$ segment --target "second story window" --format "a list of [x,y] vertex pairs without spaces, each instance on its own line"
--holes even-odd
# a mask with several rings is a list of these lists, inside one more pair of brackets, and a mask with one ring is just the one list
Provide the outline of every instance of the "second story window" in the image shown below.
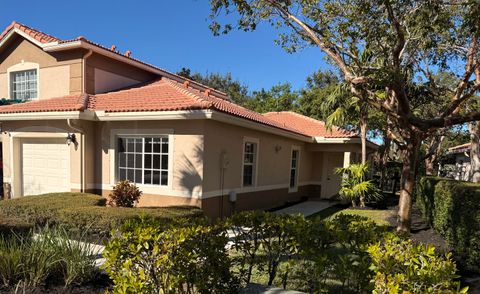
[[20,71],[10,73],[10,89],[11,99],[22,100],[32,100],[38,98],[37,85],[37,79],[38,77],[36,68],[32,70]]

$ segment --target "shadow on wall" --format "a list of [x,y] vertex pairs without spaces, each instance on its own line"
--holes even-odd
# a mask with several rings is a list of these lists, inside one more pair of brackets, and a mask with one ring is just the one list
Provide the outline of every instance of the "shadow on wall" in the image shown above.
[[201,191],[203,180],[202,176],[199,173],[197,168],[203,169],[203,149],[198,144],[192,147],[193,150],[189,156],[183,153],[180,158],[181,161],[178,166],[178,171],[175,172],[175,176],[180,178],[179,183],[181,186],[183,191],[187,191],[193,201],[193,193],[196,192]]

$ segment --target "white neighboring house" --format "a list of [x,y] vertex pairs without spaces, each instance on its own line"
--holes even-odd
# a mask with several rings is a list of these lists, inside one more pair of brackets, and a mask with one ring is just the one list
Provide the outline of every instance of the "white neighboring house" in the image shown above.
[[471,181],[471,172],[470,157],[471,143],[466,143],[459,145],[455,146],[448,149],[446,158],[440,163],[439,176],[443,176],[457,180],[466,181]]

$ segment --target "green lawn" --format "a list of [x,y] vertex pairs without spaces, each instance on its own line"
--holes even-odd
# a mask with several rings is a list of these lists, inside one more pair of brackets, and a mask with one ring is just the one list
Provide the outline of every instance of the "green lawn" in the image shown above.
[[367,210],[361,209],[346,208],[341,206],[332,206],[313,215],[309,217],[310,219],[318,217],[322,219],[328,219],[333,217],[339,214],[344,214],[357,215],[370,218],[376,222],[380,226],[390,226],[389,218],[395,217],[395,210],[381,210],[371,209]]

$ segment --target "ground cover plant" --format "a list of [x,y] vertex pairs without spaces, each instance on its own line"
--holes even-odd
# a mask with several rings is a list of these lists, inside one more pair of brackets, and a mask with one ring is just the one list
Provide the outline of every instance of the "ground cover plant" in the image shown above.
[[84,239],[73,241],[66,230],[59,228],[46,227],[40,230],[31,231],[27,234],[21,235],[10,234],[6,235],[0,234],[0,290],[10,290],[27,292],[34,291],[48,285],[62,286],[65,290],[73,286],[86,284],[98,278],[100,271],[95,265],[96,253],[92,244],[86,243]]

